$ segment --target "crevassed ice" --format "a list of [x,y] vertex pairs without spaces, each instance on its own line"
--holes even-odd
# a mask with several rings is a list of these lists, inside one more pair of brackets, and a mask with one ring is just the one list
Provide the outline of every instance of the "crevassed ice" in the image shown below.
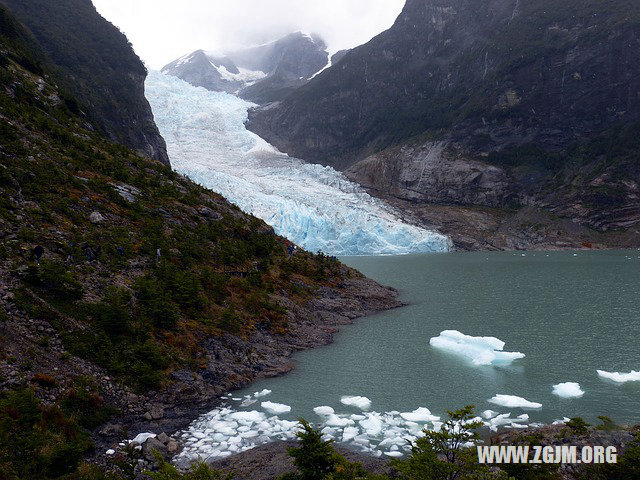
[[166,141],[173,168],[178,172],[221,194],[246,212],[265,220],[279,234],[312,251],[338,255],[396,254],[448,251],[452,245],[448,237],[405,223],[383,202],[370,196],[360,187],[332,168],[304,162],[281,153],[244,127],[248,110],[253,104],[227,93],[211,92],[158,72],[150,72],[146,82],[146,93],[160,131]]
[[502,351],[506,343],[495,337],[476,337],[467,335],[455,330],[446,330],[441,332],[439,336],[430,338],[430,345],[435,348],[441,349],[469,359],[475,365],[493,365],[508,364],[518,359],[524,358],[525,354],[518,352],[510,352]]

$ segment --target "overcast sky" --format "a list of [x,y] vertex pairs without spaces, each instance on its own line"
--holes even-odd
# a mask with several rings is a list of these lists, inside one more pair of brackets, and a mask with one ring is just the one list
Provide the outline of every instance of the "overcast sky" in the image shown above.
[[405,0],[168,0],[92,0],[98,11],[126,34],[138,54],[150,68],[158,69],[173,60],[196,49],[219,51],[264,43],[289,33],[300,30],[309,33],[318,33],[324,38],[332,52],[364,43],[377,34],[391,26],[403,7]]

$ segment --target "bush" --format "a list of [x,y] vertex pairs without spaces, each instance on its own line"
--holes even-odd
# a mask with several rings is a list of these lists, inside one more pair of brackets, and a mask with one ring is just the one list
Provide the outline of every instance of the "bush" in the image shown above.
[[82,286],[73,273],[67,269],[65,265],[59,262],[43,259],[40,266],[31,266],[27,271],[26,280],[33,285],[42,288],[54,297],[65,300],[77,300],[82,298],[83,292]]
[[0,400],[0,470],[7,478],[40,479],[56,478],[74,472],[77,468],[83,455],[93,448],[90,438],[78,426],[74,421],[66,417],[58,407],[43,407],[30,390],[11,391],[5,398]]

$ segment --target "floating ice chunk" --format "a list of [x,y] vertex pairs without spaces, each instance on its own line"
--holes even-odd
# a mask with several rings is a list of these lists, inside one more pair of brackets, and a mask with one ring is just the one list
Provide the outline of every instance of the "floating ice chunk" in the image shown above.
[[251,405],[257,402],[257,400],[255,399],[247,398],[242,401],[240,405],[242,407],[246,407]]
[[515,360],[526,357],[523,353],[517,352],[508,352],[502,351],[506,343],[494,337],[476,337],[467,335],[455,330],[446,330],[441,332],[439,336],[430,338],[430,345],[435,348],[447,351],[471,360],[474,365],[500,365],[509,364]]
[[597,370],[598,375],[602,378],[608,379],[618,383],[623,383],[627,382],[640,381],[640,371],[632,371],[628,373],[613,372],[609,372],[601,370]]
[[341,399],[341,403],[345,405],[352,406],[356,407],[362,410],[368,410],[371,406],[371,401],[367,397],[359,396],[342,396]]
[[244,423],[254,423],[262,421],[266,417],[262,412],[254,411],[242,411],[238,412],[230,413],[229,418],[236,421]]
[[498,413],[492,410],[486,410],[482,412],[482,416],[486,419],[490,419],[496,416]]
[[288,413],[291,411],[291,407],[287,405],[267,401],[261,403],[261,407],[270,413],[275,414],[279,414]]
[[553,423],[552,421],[552,425],[565,424],[570,421],[570,418],[566,417],[564,417],[564,418],[560,420],[555,420]]
[[585,393],[580,387],[579,383],[571,382],[565,382],[559,384],[553,385],[553,394],[558,396],[562,398],[575,398],[582,397]]
[[360,434],[360,429],[356,427],[346,427],[343,432],[342,442],[348,442],[356,437]]
[[400,416],[404,419],[408,421],[417,422],[428,422],[439,421],[440,417],[432,415],[429,409],[421,407],[411,412],[400,413]]
[[354,424],[355,422],[349,418],[340,417],[334,414],[334,415],[329,416],[325,423],[327,426],[334,427],[346,427],[346,426]]
[[110,456],[115,454],[115,450],[114,449],[110,449],[106,451],[105,454]]
[[318,406],[320,407],[315,407],[313,410],[317,415],[322,416],[329,416],[334,415],[335,411],[332,407],[326,406]]
[[391,457],[402,457],[403,455],[403,453],[399,451],[387,451],[389,452],[384,452],[384,455]]
[[136,436],[132,441],[133,443],[142,444],[148,440],[150,438],[155,438],[157,435],[154,433],[146,432],[148,433],[141,433]]
[[488,400],[489,402],[509,408],[520,408],[537,409],[542,407],[542,404],[534,402],[529,401],[521,397],[511,395],[497,394],[492,398]]
[[253,395],[254,398],[259,398],[270,395],[272,392],[271,390],[267,389],[263,389],[263,390],[259,392],[255,392]]
[[371,436],[376,436],[380,434],[382,430],[383,426],[383,422],[378,415],[372,414],[365,419],[360,421],[360,425],[364,428],[367,434]]

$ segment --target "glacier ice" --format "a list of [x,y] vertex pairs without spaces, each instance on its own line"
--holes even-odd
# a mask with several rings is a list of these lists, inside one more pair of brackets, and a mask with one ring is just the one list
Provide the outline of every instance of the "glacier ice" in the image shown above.
[[304,162],[281,153],[258,136],[247,130],[244,125],[252,104],[232,95],[192,86],[180,79],[151,71],[146,80],[146,93],[161,133],[165,139],[173,168],[196,182],[221,194],[243,210],[265,220],[279,234],[311,251],[338,255],[398,254],[448,251],[452,245],[448,237],[403,222],[395,212],[383,202],[368,195],[362,188],[331,168]]
[[516,396],[512,395],[498,394],[492,398],[488,400],[491,403],[509,408],[520,408],[537,409],[542,407],[542,404],[534,402],[529,401],[521,397]]
[[579,383],[573,382],[566,382],[553,385],[553,394],[558,396],[562,398],[578,398],[583,396],[585,392],[580,387]]
[[494,337],[476,337],[467,335],[455,330],[446,330],[441,332],[439,336],[430,339],[430,345],[436,348],[444,350],[464,357],[472,361],[473,365],[495,365],[508,364],[517,359],[525,358],[525,354],[518,352],[508,352],[502,351],[506,343]]
[[609,372],[601,370],[597,370],[598,375],[602,378],[606,379],[611,380],[618,383],[623,383],[635,381],[640,381],[640,371],[632,371],[628,373],[613,372]]

